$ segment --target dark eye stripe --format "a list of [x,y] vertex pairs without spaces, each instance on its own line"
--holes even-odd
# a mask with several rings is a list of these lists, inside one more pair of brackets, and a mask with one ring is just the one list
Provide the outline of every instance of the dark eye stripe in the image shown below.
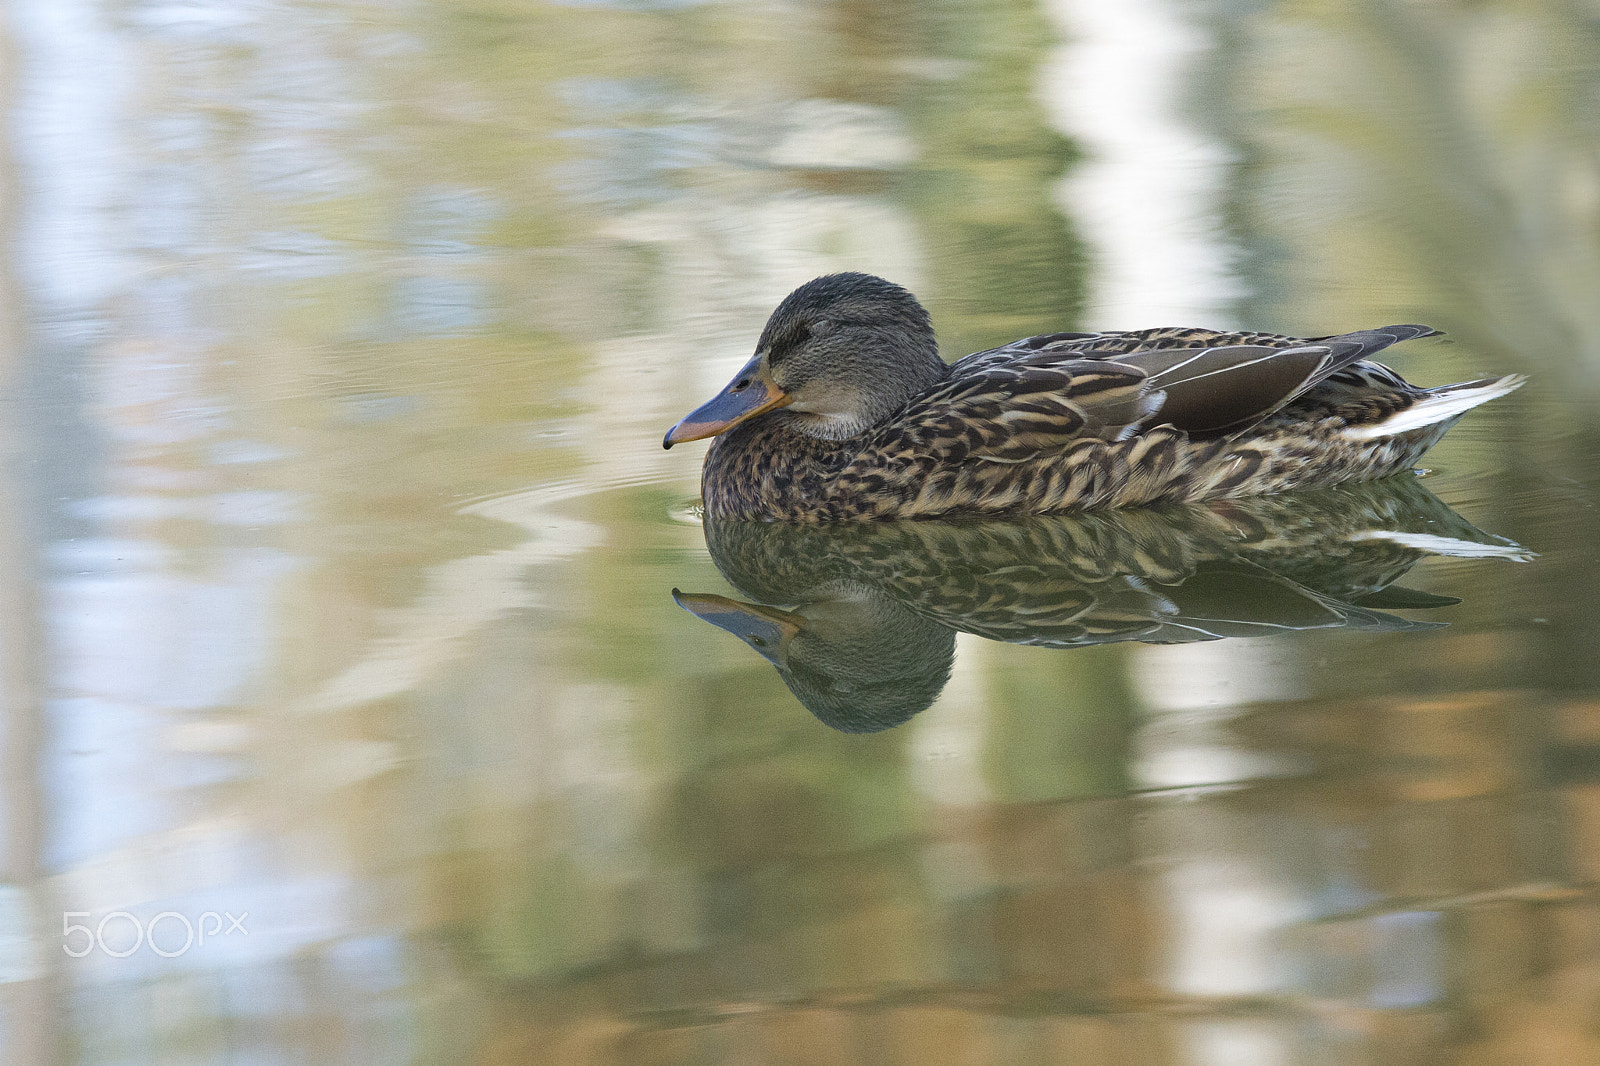
[[771,346],[769,362],[776,360],[809,341],[811,334],[809,327],[802,325],[796,328],[786,335],[776,339]]

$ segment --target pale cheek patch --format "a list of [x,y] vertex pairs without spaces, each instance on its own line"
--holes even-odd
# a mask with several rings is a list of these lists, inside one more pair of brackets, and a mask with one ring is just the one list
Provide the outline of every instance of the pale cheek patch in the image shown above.
[[847,419],[858,418],[860,413],[860,397],[852,391],[834,387],[812,386],[795,393],[795,401],[789,405],[791,410],[834,419]]
[[786,407],[789,411],[803,416],[803,430],[813,435],[829,439],[844,439],[853,436],[864,428],[866,421],[859,394],[851,390],[835,387],[814,386],[804,388],[795,394],[795,400]]

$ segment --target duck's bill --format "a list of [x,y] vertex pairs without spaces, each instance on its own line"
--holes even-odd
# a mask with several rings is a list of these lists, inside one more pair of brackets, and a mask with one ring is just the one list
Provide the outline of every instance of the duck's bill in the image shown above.
[[804,618],[798,614],[767,606],[744,603],[717,595],[681,593],[675,588],[672,595],[677,604],[696,616],[738,637],[776,665],[780,662],[790,642],[804,627]]
[[784,392],[773,380],[763,354],[759,353],[742,368],[719,394],[678,422],[665,436],[664,449],[676,444],[715,436],[748,419],[793,402],[793,397]]

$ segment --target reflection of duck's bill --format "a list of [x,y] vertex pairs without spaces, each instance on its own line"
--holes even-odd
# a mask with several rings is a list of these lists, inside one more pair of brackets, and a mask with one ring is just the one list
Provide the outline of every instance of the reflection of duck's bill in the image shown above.
[[781,665],[789,643],[805,626],[805,619],[798,614],[767,606],[744,603],[713,594],[687,594],[673,588],[672,595],[676,603],[697,617],[735,635],[776,665]]

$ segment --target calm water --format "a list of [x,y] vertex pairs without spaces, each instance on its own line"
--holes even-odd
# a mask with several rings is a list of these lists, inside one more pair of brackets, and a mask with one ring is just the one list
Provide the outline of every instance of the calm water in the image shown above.
[[[0,1034],[6,1063],[1097,1064],[1569,1064],[1600,1057],[1600,34],[1583,4],[1022,0],[799,3],[480,0],[13,0],[4,10],[4,476],[0,478]],[[661,434],[740,365],[774,302],[807,277],[839,268],[881,272],[925,296],[950,357],[1034,332],[1178,323],[1318,333],[1421,320],[1451,335],[1395,352],[1397,366],[1424,384],[1523,370],[1532,385],[1471,415],[1430,457],[1429,477],[1200,511],[847,531],[707,527],[697,516],[699,444],[662,452]]]

